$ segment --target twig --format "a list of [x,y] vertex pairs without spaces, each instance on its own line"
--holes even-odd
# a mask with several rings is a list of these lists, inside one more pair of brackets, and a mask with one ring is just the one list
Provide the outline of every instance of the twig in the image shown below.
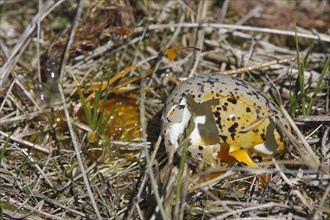
[[[204,189],[205,190],[210,187],[210,185],[217,183],[220,181],[225,179],[235,174],[232,169],[228,169],[230,170],[226,170],[228,171],[222,175],[217,176],[217,177],[203,182],[199,184],[193,186],[189,188],[189,191],[192,192],[198,189],[204,188]],[[203,187],[207,187],[205,188]]]
[[[0,106],[0,112],[2,112],[2,111],[7,99],[8,99],[8,97],[15,83],[16,82],[12,82],[9,87],[5,96],[2,101],[1,105]],[[1,121],[2,121],[0,117],[0,125],[2,124]],[[5,115],[4,117],[6,117]]]
[[10,136],[10,140],[12,140],[13,141],[29,147],[31,148],[47,154],[51,153],[50,152],[49,149],[45,148],[41,146],[27,141],[19,138],[14,137],[16,136],[9,135],[6,133],[2,131],[0,131],[0,135],[1,135],[7,138],[9,136]]
[[166,214],[166,213],[162,204],[161,198],[159,194],[158,187],[156,180],[154,176],[151,161],[149,157],[149,152],[148,147],[146,143],[147,135],[146,136],[146,132],[145,105],[145,91],[143,90],[144,82],[144,78],[141,79],[140,101],[140,120],[141,126],[142,138],[144,145],[143,149],[145,154],[145,158],[147,167],[147,171],[149,175],[151,183],[151,184],[160,212],[163,219],[167,219]]
[[73,24],[71,30],[70,34],[65,50],[61,64],[60,75],[59,82],[62,83],[63,83],[63,76],[64,78],[66,64],[69,58],[70,54],[70,49],[75,37],[76,29],[80,19],[83,7],[83,4],[84,0],[79,0],[79,4],[77,10],[76,16]]
[[298,141],[282,124],[275,121],[276,124],[280,129],[282,131],[290,138],[290,140],[294,142],[294,146],[295,146],[300,155],[307,164],[308,166],[312,168],[316,168],[320,166],[320,162],[318,158],[298,128],[288,113],[283,106],[279,106],[283,114],[289,122],[291,126],[300,140],[301,142]]
[[96,214],[98,219],[102,219],[102,218],[98,210],[98,209],[97,205],[93,196],[93,193],[91,189],[87,175],[80,153],[79,147],[76,136],[75,132],[74,132],[67,106],[65,102],[65,99],[63,90],[61,86],[59,86],[59,90],[61,98],[63,103],[64,111],[68,126],[72,141],[76,155],[77,159],[81,172],[88,195],[90,198],[91,202]]
[[[41,176],[44,177],[46,168],[48,167],[51,157],[52,159],[53,154],[52,153],[52,149],[51,151],[47,156],[47,160],[43,164],[43,168],[40,170],[42,171],[41,175],[38,175],[37,180],[36,180],[34,185],[32,189],[32,192],[38,191],[36,190],[39,188],[41,181],[42,183],[42,178],[40,178]],[[48,179],[47,177],[46,180],[51,183]],[[53,187],[55,186],[51,184],[52,188]]]
[[[207,15],[208,3],[207,1],[201,1],[199,5],[199,11],[197,19],[198,21],[202,21],[206,16]],[[198,30],[196,36],[197,34],[197,38],[196,47],[200,48],[203,50],[204,39],[205,35],[205,31],[203,28],[202,30]],[[189,76],[190,77],[194,74],[198,66],[199,62],[201,58],[201,53],[199,52],[194,51],[195,59],[195,60],[194,64],[190,71]]]
[[251,18],[256,17],[260,14],[258,13],[263,10],[263,8],[259,3],[257,6],[250,11],[247,13],[249,14],[247,14],[236,23],[236,25],[242,25]]
[[[170,40],[165,44],[164,48],[169,48],[174,40],[176,39],[180,32],[182,28],[181,27],[177,27],[173,34],[171,36]],[[182,13],[180,19],[179,23],[180,21],[180,23],[184,22],[184,21],[186,14],[186,9],[187,11],[186,7],[182,7]]]
[[58,6],[64,2],[64,0],[59,0],[57,1],[47,1],[47,3],[45,7],[44,8],[43,13],[40,12],[42,16],[40,16],[38,12],[37,16],[36,14],[21,36],[14,48],[10,56],[4,65],[1,69],[0,73],[0,88],[3,86],[10,72],[17,62],[25,50],[31,39],[31,37],[34,32],[36,28],[37,23],[42,21],[48,14]]
[[226,1],[222,4],[224,5],[222,6],[220,15],[218,19],[218,23],[223,23],[224,20],[226,16],[230,2],[232,0],[224,0]]
[[87,216],[83,213],[72,208],[66,206],[62,204],[58,201],[54,200],[50,198],[48,198],[42,195],[35,192],[33,192],[33,196],[39,199],[41,199],[48,203],[49,203],[55,206],[59,207],[75,214],[83,217],[85,217]]
[[277,162],[273,157],[272,160],[275,166],[282,178],[289,186],[294,187],[294,185],[284,173],[282,168],[281,168]]
[[330,116],[328,115],[308,115],[306,116],[300,115],[294,120],[301,122],[330,122]]
[[288,58],[290,59],[275,60],[268,62],[267,62],[257,65],[247,67],[239,68],[234,70],[230,70],[221,72],[218,73],[222,74],[240,74],[248,71],[257,70],[266,67],[276,64],[279,64],[291,62],[295,60],[295,58]]
[[[1,118],[0,119],[0,125],[4,125],[12,123],[19,121],[27,120],[31,120],[36,117],[40,116],[42,114],[46,113],[50,113],[51,111],[51,109],[45,109],[47,110],[36,111],[38,112],[33,112],[28,114],[15,116],[10,118],[7,117],[8,115]],[[14,111],[13,113],[15,113]]]
[[[86,56],[81,59],[77,60],[78,62],[69,68],[71,69],[75,69],[80,67],[85,63],[89,63],[87,62],[99,56],[101,56],[108,51],[113,48],[114,42],[111,40],[110,39],[107,43],[97,48],[89,53],[89,56]],[[110,52],[116,52],[122,50],[124,47],[135,44],[141,40],[142,36],[139,36],[129,41],[128,43],[116,48],[112,51]]]
[[18,81],[16,78],[14,82],[22,89],[24,93],[30,100],[39,111],[41,111],[41,108],[34,99],[33,99],[31,95],[24,87],[20,82],[19,79]]
[[[210,23],[179,23],[175,24],[153,24],[148,26],[148,30],[165,29],[177,27],[196,28],[214,28],[219,29],[240,30],[251,31],[258,32],[274,34],[291,36],[295,36],[295,32],[293,31],[289,31],[276,29],[266,28],[262,28],[249,26],[235,25],[224,24]],[[326,42],[330,42],[330,36],[329,36],[322,34],[316,35],[318,34],[313,34],[297,33],[298,37],[311,39],[318,40]],[[145,27],[140,27],[133,30],[138,33],[142,31]]]
[[40,28],[41,18],[40,20],[41,8],[42,2],[43,1],[39,0],[38,7],[38,16],[39,16],[37,24],[37,67],[39,83],[43,82],[41,80],[40,60]]
[[247,211],[251,211],[253,210],[269,208],[277,206],[280,207],[288,208],[290,206],[277,203],[270,202],[270,203],[263,204],[259,205],[255,205],[250,207],[245,208],[232,211],[233,212],[228,212],[213,218],[210,219],[212,220],[216,220],[225,219],[230,216],[238,213],[242,213]]
[[75,132],[74,132],[69,113],[66,103],[64,93],[61,84],[63,81],[63,79],[65,71],[65,67],[70,55],[70,48],[73,42],[77,25],[78,25],[81,15],[83,7],[83,4],[84,0],[80,0],[79,3],[77,10],[76,16],[71,30],[69,38],[63,58],[61,65],[59,85],[58,85],[61,98],[64,110],[65,115],[72,140],[77,159],[81,172],[87,192],[92,204],[93,208],[98,219],[102,219],[102,218],[99,211],[92,191],[89,182],[80,153],[79,146]]
[[9,52],[8,48],[5,44],[1,38],[0,39],[0,49],[2,50],[0,50],[3,55],[4,55],[4,59],[7,60],[9,56]]
[[[47,218],[59,220],[64,220],[62,219],[64,218],[53,215],[52,215],[46,212],[39,210],[40,205],[44,204],[43,203],[42,201],[39,203],[34,207],[32,207],[28,205],[23,204],[22,202],[11,198],[10,197],[8,202],[11,204],[15,204],[15,206],[22,206],[22,208],[23,208],[30,211],[30,213],[39,213],[37,214],[42,215],[43,218],[39,218],[33,215],[33,218],[26,218],[29,219],[43,219]],[[14,219],[25,219],[23,214],[17,214],[17,212],[13,212],[10,210],[4,210],[4,212]],[[36,208],[38,209],[35,209]]]

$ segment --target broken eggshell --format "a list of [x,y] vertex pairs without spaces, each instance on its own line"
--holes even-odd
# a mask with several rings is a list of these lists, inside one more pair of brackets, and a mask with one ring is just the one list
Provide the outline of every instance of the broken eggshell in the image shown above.
[[270,158],[286,148],[279,131],[276,129],[274,121],[278,121],[289,129],[289,124],[278,108],[268,98],[246,82],[238,78],[227,75],[213,74],[205,74],[203,75],[196,75],[188,79],[174,89],[167,100],[162,118],[163,124],[162,130],[167,151],[171,156],[175,150],[181,155],[184,144],[188,143],[187,153],[189,161],[200,163],[201,161],[209,165],[221,167],[227,166],[237,161],[242,162],[250,166],[257,167],[252,157],[265,158]]

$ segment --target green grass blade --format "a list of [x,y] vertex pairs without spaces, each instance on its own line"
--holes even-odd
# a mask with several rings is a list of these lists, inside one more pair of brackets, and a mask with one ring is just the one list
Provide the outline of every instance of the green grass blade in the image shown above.
[[[298,101],[300,97],[301,102],[301,107],[303,115],[306,115],[305,101],[304,86],[304,63],[300,61],[300,53],[298,40],[297,31],[295,31],[295,39],[297,56],[298,74],[296,85],[300,85],[296,87],[296,91],[297,101]],[[300,95],[298,95],[298,92],[300,92]]]
[[304,57],[303,62],[303,66],[305,67],[307,63],[309,57],[311,53],[315,46],[315,41],[313,41],[311,45],[309,47]]
[[110,119],[113,114],[115,110],[116,106],[113,106],[111,109],[104,122],[102,122],[102,117],[101,120],[100,125],[98,131],[99,129],[99,133],[102,134],[106,126],[110,120]]
[[304,56],[302,61],[301,62],[300,55],[300,51],[298,41],[297,31],[295,34],[295,40],[297,56],[298,74],[298,76],[296,80],[295,85],[293,89],[293,93],[290,92],[291,99],[289,100],[291,101],[290,112],[291,115],[294,116],[300,100],[301,102],[302,115],[307,115],[308,109],[308,107],[306,107],[306,96],[307,94],[305,90],[304,73],[305,67],[307,63],[309,57],[315,45],[315,41],[311,44],[307,50],[306,54]]
[[300,81],[297,78],[294,86],[293,89],[290,89],[290,104],[291,102],[290,109],[290,115],[293,116],[295,115],[296,110],[298,102],[298,96],[299,86],[300,86],[298,82]]
[[78,82],[75,79],[76,83],[78,94],[82,103],[82,104],[85,114],[88,125],[91,126],[92,124],[92,117],[91,110],[89,102],[86,102],[86,100],[81,90],[81,88]]
[[321,84],[323,80],[326,73],[328,73],[330,62],[330,55],[327,59],[326,63],[322,71],[318,81],[317,84],[317,85],[314,91],[310,102],[308,106],[307,112],[308,116],[311,112],[312,108],[313,107],[316,100],[316,97],[318,93],[321,89],[324,89],[321,86]]
[[93,126],[91,126],[95,129],[97,129],[98,117],[99,119],[98,114],[99,110],[98,106],[102,95],[102,92],[103,80],[102,80],[98,91],[95,92],[96,96],[95,94],[93,109]]
[[302,83],[301,97],[302,101],[302,105],[303,115],[307,115],[308,109],[305,104],[306,104],[305,100],[307,95],[304,86],[304,71],[309,57],[315,45],[315,41],[313,41],[313,42],[309,47],[303,59],[303,61],[301,65],[301,74],[300,74],[303,80],[301,83]]
[[[101,126],[102,121],[106,105],[108,97],[109,91],[109,80],[107,80],[107,85],[105,90],[104,90],[102,106],[100,110],[100,114],[96,124],[96,128],[99,132],[101,135],[103,131],[103,128],[106,126]],[[106,123],[109,121],[107,120],[104,122]]]
[[293,116],[294,116],[297,108],[298,102],[298,93],[300,90],[300,76],[299,72],[300,68],[300,60],[299,47],[298,43],[297,30],[295,33],[295,40],[297,56],[298,72],[298,76],[295,82],[295,84],[293,88],[291,89],[290,87],[290,115]]

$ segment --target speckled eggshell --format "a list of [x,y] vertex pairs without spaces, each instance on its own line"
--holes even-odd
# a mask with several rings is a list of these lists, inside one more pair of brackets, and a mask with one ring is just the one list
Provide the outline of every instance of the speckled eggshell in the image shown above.
[[[279,133],[276,129],[273,121],[279,120],[287,127],[289,125],[280,111],[266,96],[244,81],[238,78],[227,75],[213,74],[204,74],[200,75],[196,75],[188,79],[175,88],[167,100],[162,119],[163,121],[163,133],[165,140],[165,145],[168,151],[172,148],[179,149],[182,145],[182,140],[189,139],[188,156],[198,160],[203,160],[210,165],[218,163],[217,159],[221,148],[226,145],[233,149],[251,149],[251,154],[272,155],[284,149],[284,144]],[[188,128],[192,121],[193,128],[190,132]]]

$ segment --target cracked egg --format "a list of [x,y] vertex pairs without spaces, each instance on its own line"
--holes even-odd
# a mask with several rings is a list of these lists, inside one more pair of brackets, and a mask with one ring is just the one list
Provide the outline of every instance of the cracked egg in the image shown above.
[[287,128],[289,128],[289,124],[276,105],[272,102],[263,94],[246,82],[238,78],[227,75],[213,74],[206,74],[193,76],[182,83],[173,90],[167,101],[162,118],[163,124],[162,131],[164,136],[166,148],[170,155],[176,150],[181,155],[183,146],[187,143],[187,152],[188,160],[198,165],[202,162],[215,167],[225,167],[237,161],[242,162],[250,166],[257,167],[255,160],[262,160],[271,158],[285,149],[285,144],[282,139],[282,136],[275,126],[275,121],[279,121]]

